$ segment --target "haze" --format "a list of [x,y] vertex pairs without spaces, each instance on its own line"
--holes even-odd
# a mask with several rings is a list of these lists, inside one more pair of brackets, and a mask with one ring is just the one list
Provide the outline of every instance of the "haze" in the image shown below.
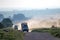
[[19,10],[23,9],[25,10],[28,9],[26,10],[31,9],[39,9],[52,8],[60,8],[60,0],[0,0],[0,9],[21,9]]

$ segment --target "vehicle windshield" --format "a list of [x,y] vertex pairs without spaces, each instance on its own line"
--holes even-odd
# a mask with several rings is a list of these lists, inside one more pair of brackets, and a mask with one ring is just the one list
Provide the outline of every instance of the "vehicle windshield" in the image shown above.
[[26,25],[21,26],[24,28],[28,28],[28,26]]

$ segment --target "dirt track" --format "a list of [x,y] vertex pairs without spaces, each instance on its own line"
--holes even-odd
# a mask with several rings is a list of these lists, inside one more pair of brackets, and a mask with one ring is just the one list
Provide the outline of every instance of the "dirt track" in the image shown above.
[[26,33],[24,37],[24,40],[60,40],[59,38],[56,38],[51,35],[48,33],[43,33],[33,32],[29,32],[31,33]]

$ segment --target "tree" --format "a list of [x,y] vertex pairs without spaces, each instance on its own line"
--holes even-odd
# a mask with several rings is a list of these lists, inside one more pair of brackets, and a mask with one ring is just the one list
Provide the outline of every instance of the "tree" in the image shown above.
[[2,23],[0,23],[0,29],[4,28],[4,27]]
[[24,14],[14,14],[13,17],[14,22],[15,21],[19,21],[26,20],[27,19]]
[[12,22],[9,18],[4,18],[1,23],[6,27],[12,27],[13,23]]

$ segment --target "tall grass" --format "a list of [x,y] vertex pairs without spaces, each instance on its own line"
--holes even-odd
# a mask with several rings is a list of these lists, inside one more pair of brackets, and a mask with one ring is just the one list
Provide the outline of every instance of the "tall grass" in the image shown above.
[[17,30],[9,29],[0,29],[0,40],[23,40],[23,32]]

